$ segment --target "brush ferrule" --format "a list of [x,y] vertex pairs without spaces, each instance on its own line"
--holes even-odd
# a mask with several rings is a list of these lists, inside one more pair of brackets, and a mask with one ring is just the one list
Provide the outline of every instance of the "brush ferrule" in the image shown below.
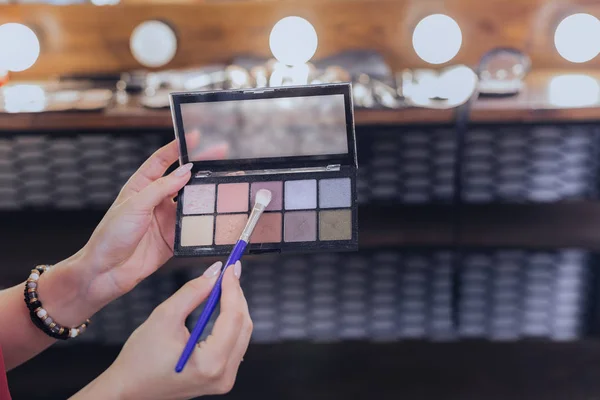
[[240,240],[244,240],[245,242],[249,242],[250,237],[259,219],[266,207],[263,205],[258,203],[254,205],[251,213],[247,223],[240,237]]

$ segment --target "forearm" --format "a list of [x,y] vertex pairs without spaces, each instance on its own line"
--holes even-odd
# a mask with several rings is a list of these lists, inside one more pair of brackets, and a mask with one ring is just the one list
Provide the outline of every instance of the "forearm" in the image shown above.
[[33,325],[26,307],[23,300],[23,286],[19,285],[8,289],[0,291],[0,320],[4,322],[0,326],[0,345],[3,350],[7,370],[9,370],[26,361],[51,345],[55,340],[46,335]]
[[[0,292],[0,345],[3,350],[7,369],[9,370],[23,363],[41,352],[56,341],[38,329],[32,322],[27,308],[24,302],[24,281],[23,283]],[[41,276],[38,282],[38,291],[40,300],[50,316],[62,325],[68,327],[77,326],[90,317],[93,312],[82,297],[81,283],[82,277],[80,272],[85,266],[81,265],[81,258],[78,254],[56,265]],[[29,272],[24,270],[25,278]]]

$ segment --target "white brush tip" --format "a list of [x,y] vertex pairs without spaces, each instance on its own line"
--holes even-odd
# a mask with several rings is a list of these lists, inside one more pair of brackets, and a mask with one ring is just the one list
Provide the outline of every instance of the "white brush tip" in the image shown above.
[[266,189],[261,189],[256,192],[255,202],[256,204],[260,204],[265,207],[268,206],[272,198],[272,192]]

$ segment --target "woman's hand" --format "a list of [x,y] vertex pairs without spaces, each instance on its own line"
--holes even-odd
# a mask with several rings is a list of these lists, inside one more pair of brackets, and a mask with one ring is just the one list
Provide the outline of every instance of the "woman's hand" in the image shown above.
[[[182,166],[167,176],[163,176],[166,171],[178,158],[178,144],[174,141],[155,152],[130,178],[82,250],[44,275],[39,287],[39,293],[45,307],[60,324],[69,326],[81,323],[111,301],[128,292],[172,257],[176,220],[176,204],[172,199],[190,179],[191,163]],[[228,149],[222,146],[207,150],[201,157],[213,159],[224,158]],[[185,135],[188,145],[193,146],[199,142],[199,133]]]
[[[167,176],[163,176],[165,172],[178,158],[177,144],[173,142],[154,153],[127,182],[83,249],[67,259],[57,264],[40,277],[38,288],[39,297],[48,313],[59,324],[68,327],[78,326],[112,300],[124,294],[166,262],[172,256],[176,218],[176,205],[172,198],[190,179],[190,165],[184,166]],[[11,288],[0,292],[0,320],[11,322],[4,329],[0,329],[0,338],[8,368],[14,368],[37,354],[56,341],[45,334],[31,323],[29,313],[23,302],[23,284]],[[227,153],[227,146],[209,148],[197,158],[224,159]],[[186,136],[186,143],[194,148],[199,141],[199,134],[191,133]]]
[[239,366],[247,349],[252,331],[252,323],[248,311],[248,306],[239,283],[241,268],[240,262],[226,270],[222,285],[221,307],[211,335],[194,351],[183,371],[179,374],[175,372],[175,366],[190,335],[184,323],[189,314],[207,298],[218,276],[222,264],[218,262],[208,269],[203,276],[189,282],[171,297],[154,310],[151,316],[130,337],[113,365],[72,399],[140,399],[155,400],[188,399],[204,395],[223,394],[230,391],[234,384]]

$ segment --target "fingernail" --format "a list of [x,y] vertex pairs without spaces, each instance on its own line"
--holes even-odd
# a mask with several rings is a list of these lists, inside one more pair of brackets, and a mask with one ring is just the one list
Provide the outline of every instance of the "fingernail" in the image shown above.
[[239,279],[241,276],[242,269],[240,261],[237,261],[234,266],[234,275]]
[[211,278],[217,275],[220,271],[222,266],[222,261],[221,263],[220,261],[215,263],[207,269],[206,270],[203,275],[206,277]]
[[174,175],[178,177],[184,176],[184,175],[192,169],[193,165],[193,163],[188,163],[186,164],[181,166],[175,171]]

